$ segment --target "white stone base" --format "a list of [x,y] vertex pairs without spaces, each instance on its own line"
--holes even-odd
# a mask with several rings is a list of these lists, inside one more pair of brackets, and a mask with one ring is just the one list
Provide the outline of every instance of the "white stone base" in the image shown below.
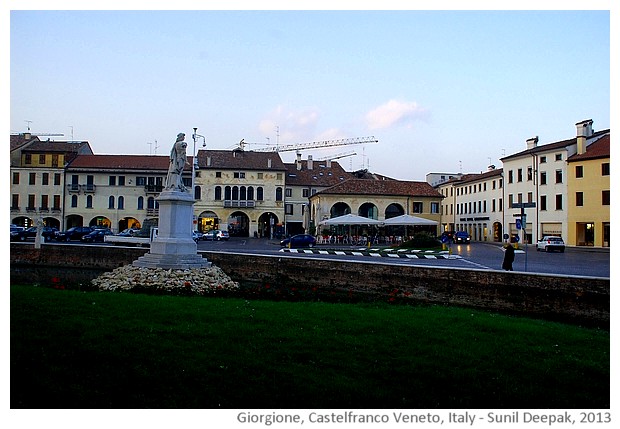
[[163,191],[157,199],[159,206],[158,236],[151,243],[149,253],[134,261],[133,265],[139,267],[174,269],[186,269],[206,267],[210,267],[211,263],[197,254],[197,246],[192,237],[193,205],[195,201],[189,193],[176,191]]

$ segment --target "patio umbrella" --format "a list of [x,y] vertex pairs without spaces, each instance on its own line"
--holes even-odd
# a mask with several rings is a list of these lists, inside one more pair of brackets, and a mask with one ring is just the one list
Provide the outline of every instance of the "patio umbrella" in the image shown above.
[[437,225],[438,222],[431,220],[427,219],[406,214],[387,219],[382,223],[387,226],[391,225],[395,226],[396,225],[408,226],[423,225]]
[[345,215],[329,219],[320,223],[326,225],[379,225],[383,222],[377,220],[356,215],[352,214]]

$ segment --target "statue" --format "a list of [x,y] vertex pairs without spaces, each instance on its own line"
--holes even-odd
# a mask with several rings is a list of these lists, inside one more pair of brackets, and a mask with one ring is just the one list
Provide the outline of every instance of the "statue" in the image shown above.
[[184,133],[179,133],[170,153],[170,163],[166,180],[166,190],[178,190],[185,193],[187,189],[183,184],[182,175],[184,168],[187,163],[187,157],[186,153],[187,143],[184,141],[185,135]]

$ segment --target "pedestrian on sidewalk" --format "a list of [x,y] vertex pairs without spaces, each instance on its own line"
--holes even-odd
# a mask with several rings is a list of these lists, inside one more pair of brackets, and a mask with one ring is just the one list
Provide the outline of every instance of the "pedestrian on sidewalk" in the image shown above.
[[515,255],[514,247],[509,243],[508,244],[505,248],[505,252],[503,261],[502,265],[502,269],[506,270],[507,271],[513,271],[513,269],[512,265],[514,261]]

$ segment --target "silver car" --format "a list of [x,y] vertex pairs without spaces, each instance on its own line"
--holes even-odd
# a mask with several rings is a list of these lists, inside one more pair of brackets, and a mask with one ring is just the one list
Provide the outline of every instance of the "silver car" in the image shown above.
[[553,236],[546,236],[542,238],[544,239],[538,241],[536,249],[538,251],[544,250],[545,252],[558,251],[563,253],[565,249],[565,245],[561,237]]

